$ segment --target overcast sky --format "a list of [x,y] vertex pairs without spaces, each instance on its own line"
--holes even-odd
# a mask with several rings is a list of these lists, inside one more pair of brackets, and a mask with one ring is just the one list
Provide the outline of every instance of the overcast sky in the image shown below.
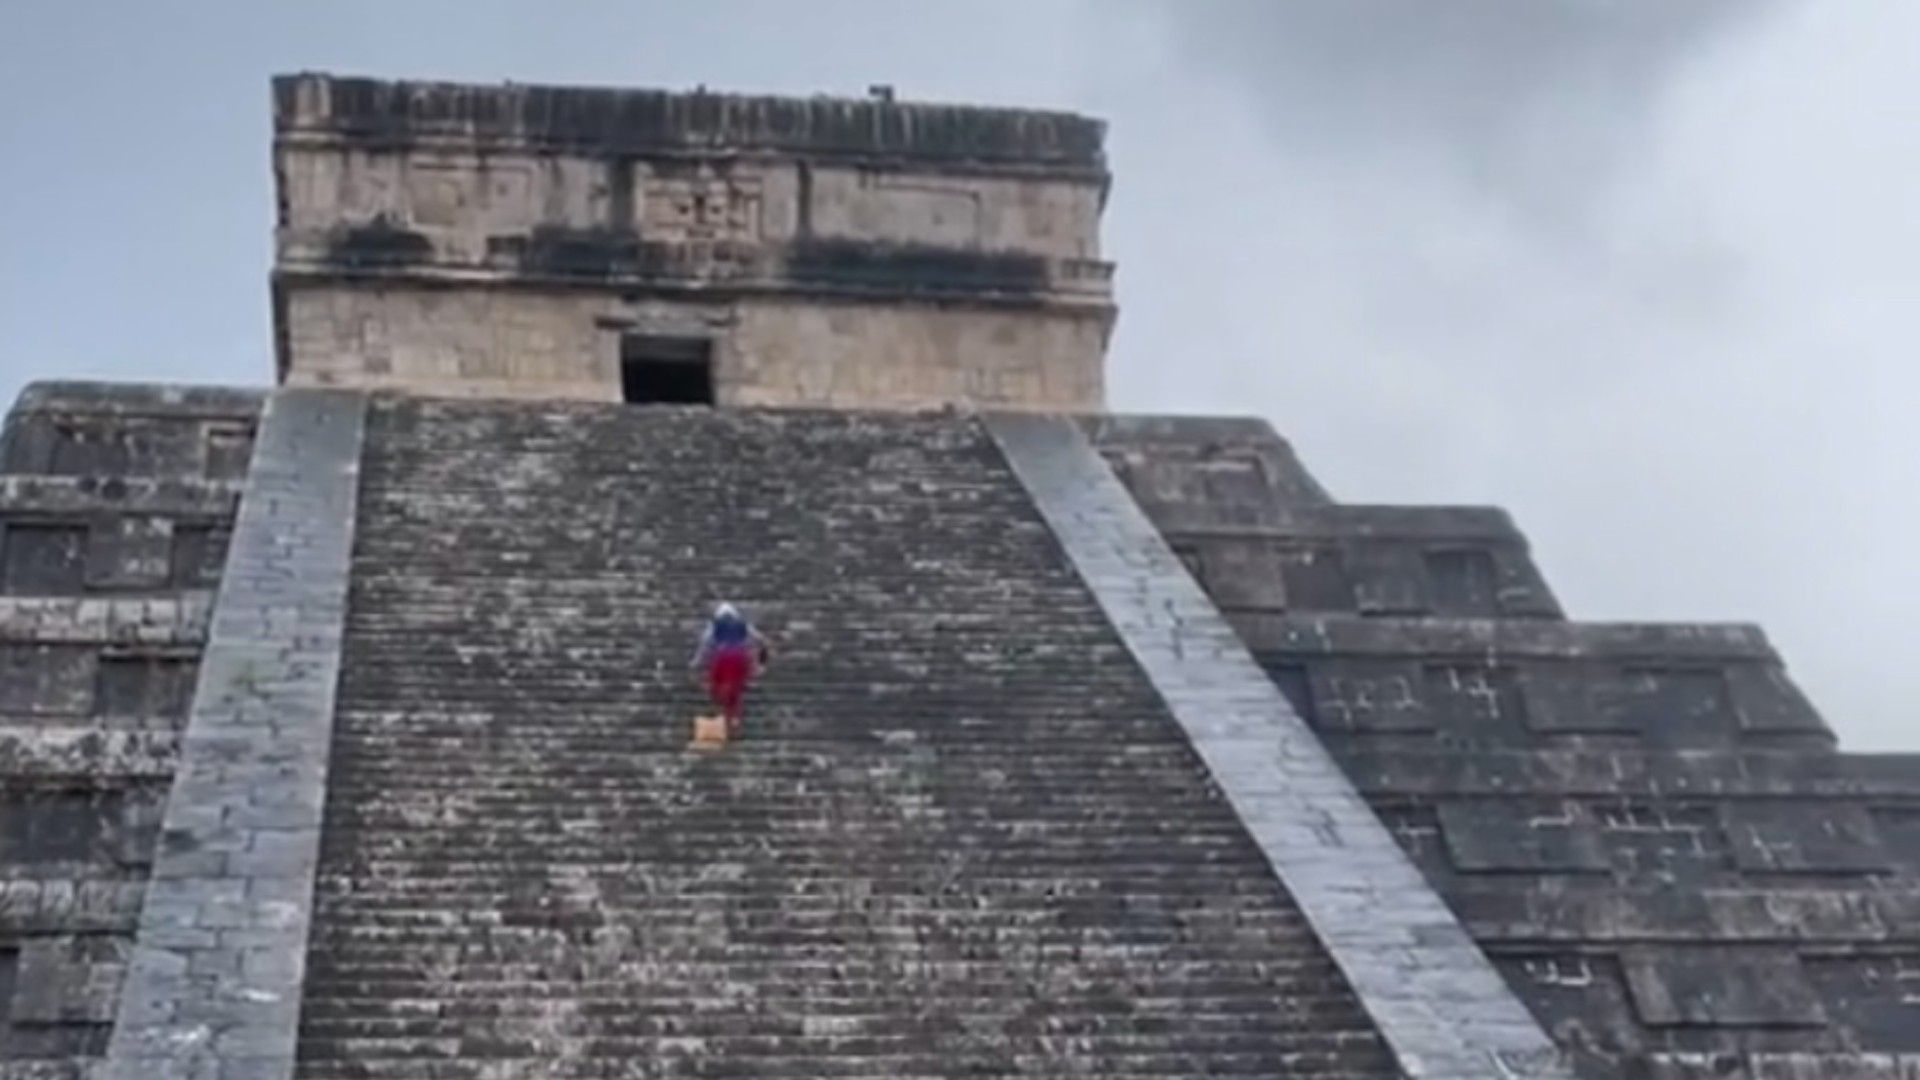
[[39,376],[263,383],[271,371],[266,283],[271,215],[267,78],[276,70],[857,94],[888,81],[906,97],[1071,107],[1108,118],[1115,187],[1104,233],[1122,269],[1110,394],[1116,410],[1255,413],[1271,420],[1342,500],[1495,503],[1511,509],[1571,614],[1592,619],[1759,620],[1850,748],[1918,750],[1920,604],[1920,379],[1909,354],[1920,337],[1920,78],[1912,64],[1920,7],[1910,0],[1178,0],[560,2],[99,3],[8,0],[0,9],[0,399]]

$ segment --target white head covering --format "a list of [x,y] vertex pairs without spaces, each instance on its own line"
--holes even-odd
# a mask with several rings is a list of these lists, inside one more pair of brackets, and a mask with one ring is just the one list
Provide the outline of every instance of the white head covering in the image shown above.
[[714,621],[731,620],[737,620],[741,617],[736,607],[730,603],[722,602],[714,610],[713,617]]

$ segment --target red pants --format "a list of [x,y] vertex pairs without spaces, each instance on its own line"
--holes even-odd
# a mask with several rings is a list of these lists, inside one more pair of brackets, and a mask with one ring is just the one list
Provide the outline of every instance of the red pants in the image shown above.
[[736,721],[740,718],[743,699],[753,674],[753,657],[749,650],[742,648],[731,648],[717,651],[709,661],[707,671],[708,691],[713,702],[730,722]]

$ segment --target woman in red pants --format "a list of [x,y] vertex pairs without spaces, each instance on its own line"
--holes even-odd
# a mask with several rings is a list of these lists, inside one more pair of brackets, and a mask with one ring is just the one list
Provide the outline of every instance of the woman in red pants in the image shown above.
[[722,603],[717,606],[701,638],[691,665],[697,670],[703,670],[709,695],[724,716],[729,737],[738,736],[741,732],[743,699],[752,679],[766,663],[769,650],[763,637],[732,604]]

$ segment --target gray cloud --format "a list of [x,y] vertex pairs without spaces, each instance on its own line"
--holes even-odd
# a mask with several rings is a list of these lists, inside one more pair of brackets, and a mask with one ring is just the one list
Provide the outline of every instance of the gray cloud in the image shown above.
[[1691,0],[1651,3],[1598,0],[1218,0],[1169,5],[1170,25],[1192,60],[1242,84],[1274,137],[1288,149],[1305,154],[1362,153],[1383,164],[1442,165],[1539,213],[1565,212],[1610,175],[1617,160],[1654,109],[1666,81],[1705,45],[1765,7],[1765,0]]
[[1920,586],[1920,564],[1903,539],[1919,527],[1920,439],[1893,403],[1920,398],[1920,382],[1905,354],[1920,333],[1919,223],[1898,180],[1920,166],[1920,140],[1909,124],[1920,90],[1897,43],[1920,32],[1920,11],[1895,0],[1647,3],[1570,0],[1172,0],[1133,8],[1142,23],[1105,27],[1107,53],[1130,60],[1096,77],[1101,107],[1113,115],[1116,188],[1108,235],[1121,266],[1122,310],[1111,381],[1119,408],[1263,414],[1289,435],[1339,496],[1356,501],[1493,502],[1512,508],[1575,617],[1761,621],[1850,746],[1913,747],[1920,738],[1898,704],[1920,693],[1907,608]]

